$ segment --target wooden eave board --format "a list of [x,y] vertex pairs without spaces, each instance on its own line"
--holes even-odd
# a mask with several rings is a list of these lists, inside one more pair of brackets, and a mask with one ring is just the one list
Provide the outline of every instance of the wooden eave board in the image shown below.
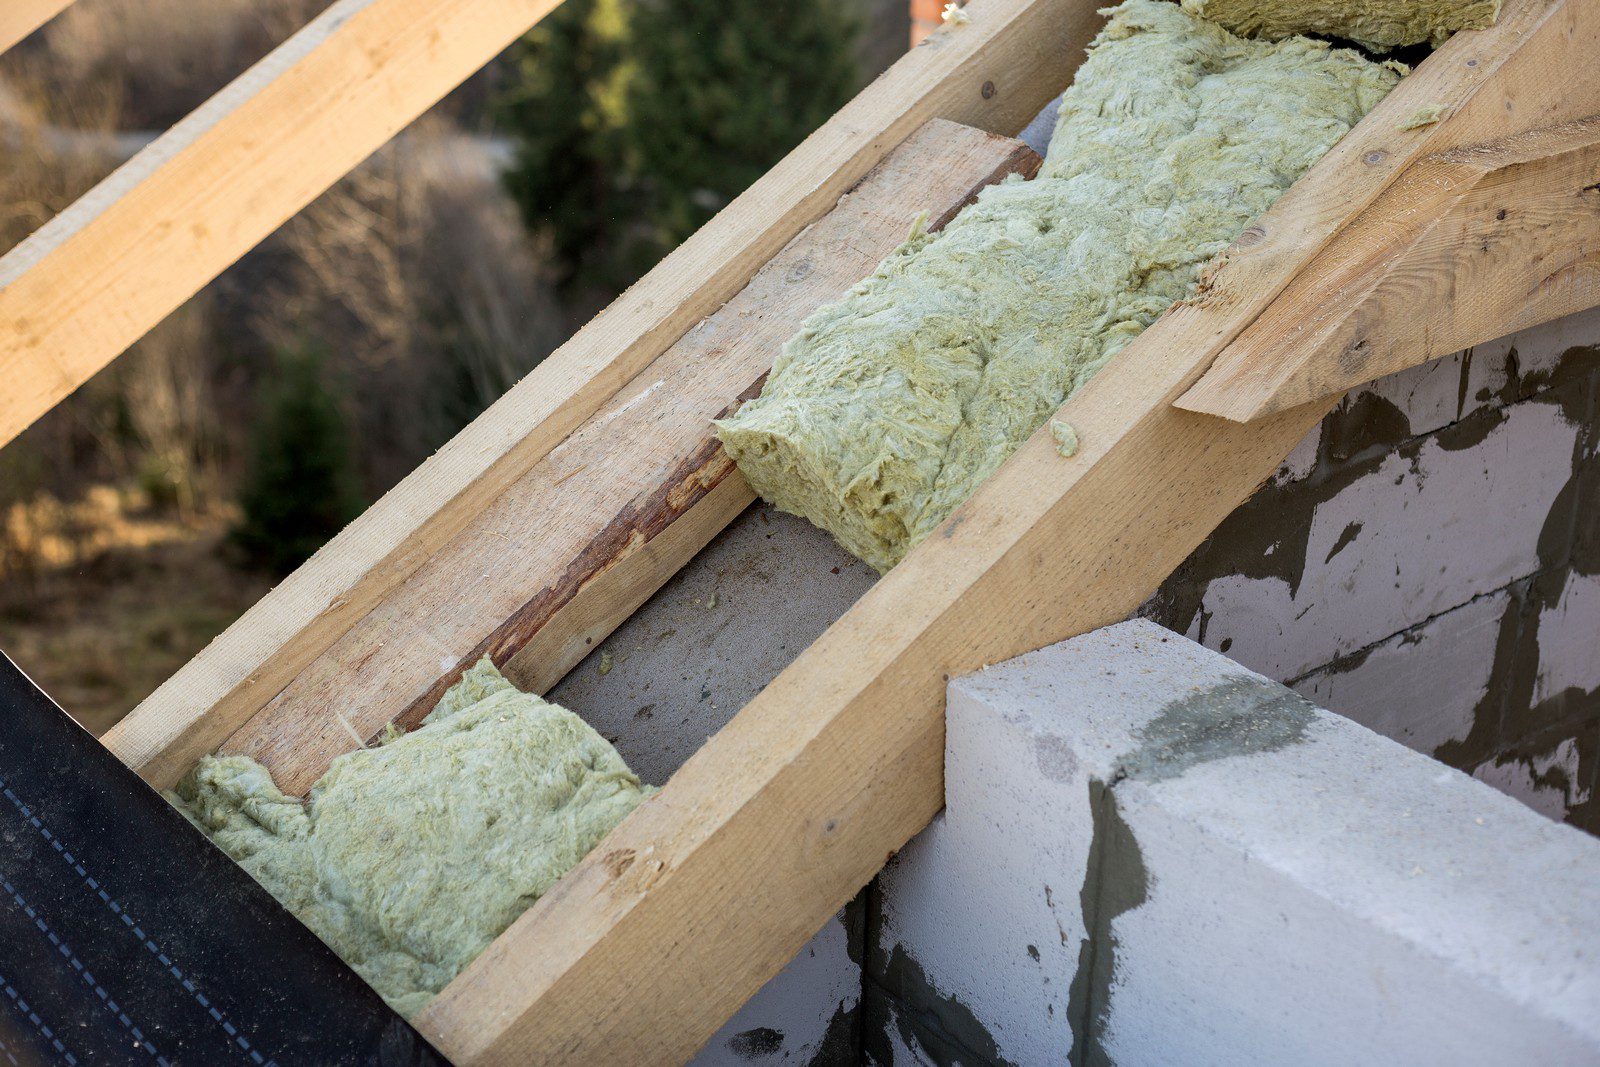
[[[1045,433],[1028,442],[973,498],[808,650],[428,1007],[418,1023],[450,1056],[464,1063],[684,1060],[941,806],[943,682],[961,673],[1123,618],[1266,476],[1330,406],[1320,401],[1244,426],[1175,409],[1173,403],[1351,219],[1367,208],[1406,167],[1426,154],[1576,118],[1552,69],[1575,69],[1590,58],[1575,0],[1509,0],[1496,29],[1459,35],[1432,57],[1247,232],[1197,298],[1171,310],[1065,405],[1059,416],[1078,429],[1083,449],[1065,460]],[[176,732],[150,712],[132,726],[157,728],[134,746],[143,764],[165,773],[164,744],[191,746],[208,732],[203,709]],[[933,39],[951,41],[1016,6],[978,1],[971,26],[944,30]],[[1405,117],[1442,101],[1450,116],[1436,127],[1403,132]],[[249,718],[234,707],[221,716],[229,733]],[[986,59],[1008,50],[991,38]]]

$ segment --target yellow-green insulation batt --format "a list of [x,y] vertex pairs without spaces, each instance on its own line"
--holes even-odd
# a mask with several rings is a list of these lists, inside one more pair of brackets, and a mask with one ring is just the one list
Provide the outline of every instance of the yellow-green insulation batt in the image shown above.
[[1385,96],[1401,75],[1354,52],[1297,36],[1277,43],[1245,40],[1164,0],[1128,0],[1116,8],[1061,102],[1059,121],[1039,178],[994,185],[935,236],[917,232],[839,302],[818,311],[782,350],[762,394],[716,427],[722,442],[760,496],[829,530],[855,555],[885,571],[928,534],[1079,387],[1172,303],[1190,294],[1202,268]]
[[1275,40],[1298,34],[1317,34],[1355,41],[1379,53],[1396,47],[1426,43],[1438,44],[1458,30],[1486,28],[1495,22],[1502,0],[1181,0],[1185,8],[1240,35]]
[[168,798],[376,989],[397,1012],[411,1017],[654,790],[641,785],[612,746],[573,713],[513,687],[485,658],[449,690],[417,731],[338,758],[303,802],[280,792],[264,766],[244,756],[206,757]]

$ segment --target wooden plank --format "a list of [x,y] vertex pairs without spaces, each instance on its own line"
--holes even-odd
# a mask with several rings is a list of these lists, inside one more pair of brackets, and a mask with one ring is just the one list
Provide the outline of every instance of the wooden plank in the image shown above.
[[271,593],[103,738],[119,756],[154,782],[167,783],[187,765],[185,753],[213,751],[519,478],[690,327],[737,293],[763,264],[925,121],[940,117],[997,133],[1013,134],[1068,83],[1082,50],[1101,23],[1096,0],[973,0],[970,23],[934,35],[889,70],[447,445]]
[[4,52],[33,32],[71,4],[73,0],[7,0],[0,8],[0,54]]
[[[1210,371],[1176,402],[1185,409],[1248,422],[1489,340],[1600,304],[1600,118],[1596,117],[1433,156],[1420,162],[1345,230],[1218,359]],[[1590,86],[1594,104],[1600,108],[1600,81]]]
[[[1276,465],[1330,406],[1320,401],[1246,426],[1207,418],[1170,406],[1348,219],[1365,209],[1404,166],[1452,137],[1474,142],[1520,104],[1518,118],[1542,125],[1563,109],[1549,69],[1577,69],[1590,53],[1568,33],[1563,0],[1508,0],[1499,28],[1457,38],[1433,57],[1269,212],[1195,300],[1172,310],[1065,405],[1060,416],[1077,428],[1084,447],[1073,459],[1062,459],[1045,433],[1028,442],[980,491],[800,658],[438,997],[416,1021],[459,1064],[683,1061],[927,820],[942,804],[942,709],[945,678],[1124,618]],[[1460,123],[1423,135],[1397,130],[1406,115],[1442,99]]]
[[0,260],[0,375],[9,387],[0,397],[0,444],[6,443],[113,359],[174,309],[558,5],[561,0],[338,0],[324,13]]
[[922,210],[946,219],[979,189],[1013,172],[1033,173],[1040,159],[1022,143],[936,119],[906,141],[831,212],[792,241],[740,293],[673,345],[639,378],[533,469],[233,736],[220,751],[250,755],[268,766],[284,790],[302,794],[337,756],[380,733],[388,722],[414,726],[465,667],[488,653],[519,683],[541,691],[559,679],[750,502],[752,495],[711,432],[710,421],[758,391],[776,353],[813,310],[845,292],[905,238]]

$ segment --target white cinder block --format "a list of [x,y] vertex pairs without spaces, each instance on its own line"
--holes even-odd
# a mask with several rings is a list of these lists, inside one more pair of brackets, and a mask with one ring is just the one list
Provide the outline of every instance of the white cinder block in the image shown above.
[[1536,703],[1551,699],[1567,689],[1590,691],[1600,689],[1600,578],[1575,572],[1568,573],[1557,603],[1540,613],[1538,635],[1539,667],[1531,699]]
[[1064,1062],[1072,1034],[1119,1064],[1600,1063],[1600,841],[1544,818],[1482,784],[1395,744],[1151,623],[1135,621],[1085,636],[951,683],[947,745],[948,813],[885,875],[873,979],[897,950],[920,977],[911,1011],[936,1010],[941,997],[956,1001],[971,1041],[991,1040],[1000,1057],[1019,1064]]
[[1292,679],[1540,569],[1539,537],[1554,500],[1570,478],[1574,440],[1579,432],[1553,403],[1525,403],[1506,409],[1506,418],[1474,446],[1453,452],[1431,437],[1415,446],[1416,454],[1390,453],[1372,474],[1354,482],[1315,510],[1305,548],[1306,566],[1295,589],[1279,577],[1222,576],[1208,584],[1194,627],[1207,618],[1206,643],[1216,648],[1227,642],[1229,656],[1274,678]]
[[[1380,643],[1351,661],[1339,661],[1296,682],[1295,689],[1308,699],[1426,755],[1447,743],[1467,738],[1488,695],[1505,614],[1513,605],[1509,593],[1502,591],[1476,599]],[[1599,618],[1590,634],[1600,633]]]

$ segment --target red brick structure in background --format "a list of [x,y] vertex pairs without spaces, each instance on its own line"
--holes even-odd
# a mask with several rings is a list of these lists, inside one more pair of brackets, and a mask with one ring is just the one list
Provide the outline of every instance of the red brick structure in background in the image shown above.
[[913,48],[942,24],[942,16],[945,0],[910,0],[909,8],[910,14],[910,44]]

